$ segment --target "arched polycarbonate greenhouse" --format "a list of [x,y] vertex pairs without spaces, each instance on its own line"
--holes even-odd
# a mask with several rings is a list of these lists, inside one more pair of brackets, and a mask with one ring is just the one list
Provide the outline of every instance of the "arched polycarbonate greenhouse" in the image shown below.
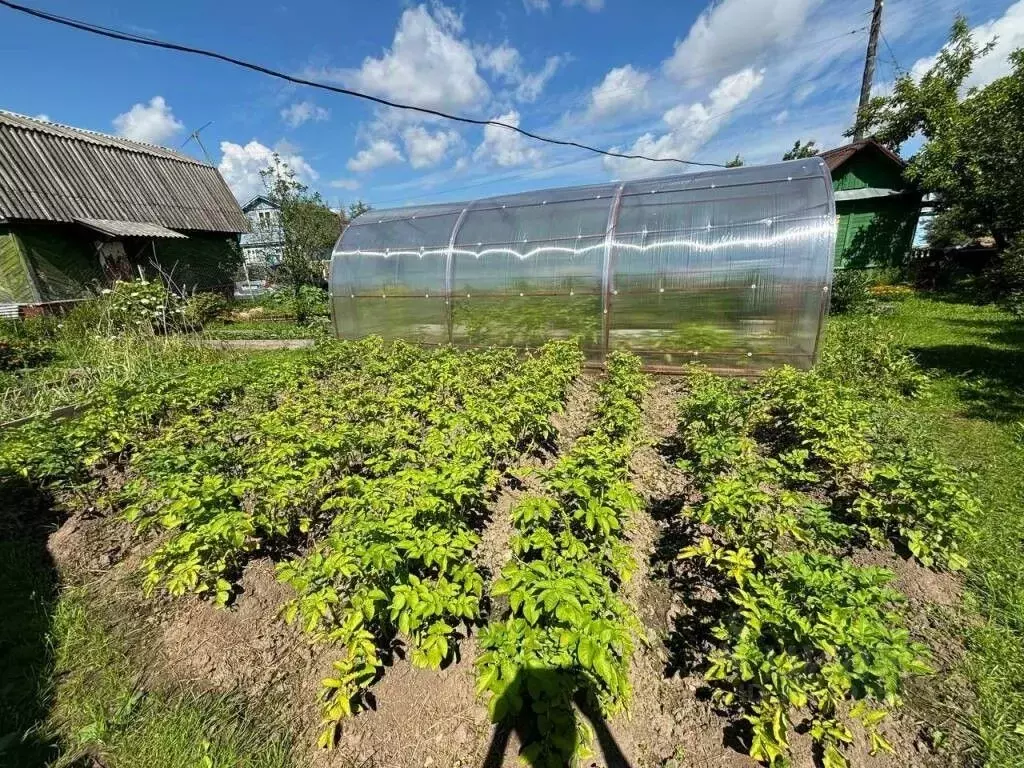
[[785,362],[806,368],[815,361],[829,303],[835,235],[834,203],[829,172],[819,157],[784,163],[620,183],[539,191],[459,203],[371,211],[355,219],[335,246],[330,279],[333,324],[338,337],[353,338],[373,334],[419,342],[479,346],[502,345],[534,347],[551,338],[580,337],[589,359],[599,362],[611,349],[637,352],[651,368],[671,369],[697,360],[719,368],[759,369]]

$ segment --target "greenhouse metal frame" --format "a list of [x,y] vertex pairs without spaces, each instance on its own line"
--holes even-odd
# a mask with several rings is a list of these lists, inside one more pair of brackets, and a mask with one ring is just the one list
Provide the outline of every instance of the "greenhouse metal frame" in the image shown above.
[[589,361],[600,362],[612,349],[632,350],[654,370],[675,370],[695,360],[717,368],[754,370],[785,363],[808,368],[816,359],[828,309],[835,242],[835,211],[830,174],[818,157],[783,163],[590,186],[543,190],[466,202],[370,211],[351,222],[334,249],[330,278],[332,320],[336,336],[349,339],[373,334],[416,342],[470,346],[536,347],[550,338],[580,337]]

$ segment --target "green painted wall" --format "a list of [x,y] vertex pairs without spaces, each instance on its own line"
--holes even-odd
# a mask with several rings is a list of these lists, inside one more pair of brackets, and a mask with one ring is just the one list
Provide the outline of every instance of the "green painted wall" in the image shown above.
[[[17,221],[0,226],[0,303],[27,304],[92,296],[112,279],[103,273],[94,245],[96,235],[83,227],[69,224]],[[156,259],[177,286],[191,290],[232,290],[235,273],[241,263],[241,252],[234,238],[216,234],[190,232],[187,240],[156,240]],[[126,254],[131,264],[141,266],[145,274],[151,278],[157,275],[152,265],[153,248],[149,240],[132,239],[125,241]]]
[[867,188],[898,189],[912,191],[907,195],[835,202],[838,218],[835,257],[837,268],[858,268],[899,266],[903,264],[911,248],[920,208],[920,195],[912,190],[902,176],[902,170],[890,159],[875,151],[864,149],[839,168],[833,178],[833,187],[836,192]]

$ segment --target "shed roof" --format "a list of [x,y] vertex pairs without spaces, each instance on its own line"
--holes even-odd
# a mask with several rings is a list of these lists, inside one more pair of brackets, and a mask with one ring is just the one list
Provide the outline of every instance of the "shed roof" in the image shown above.
[[187,239],[187,236],[156,224],[118,221],[114,220],[80,218],[75,221],[105,235],[116,237],[165,238],[172,239]]
[[864,150],[875,150],[901,167],[906,166],[906,162],[897,154],[872,138],[856,141],[846,145],[821,152],[819,156],[824,159],[829,169],[833,173],[855,155]]
[[248,232],[247,220],[217,169],[179,152],[151,144],[67,126],[0,110],[0,218],[71,222],[81,219],[101,219],[153,224],[176,229],[231,233]]

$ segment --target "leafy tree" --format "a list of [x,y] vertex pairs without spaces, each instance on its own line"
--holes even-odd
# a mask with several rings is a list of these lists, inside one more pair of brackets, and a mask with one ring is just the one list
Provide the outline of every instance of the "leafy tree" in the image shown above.
[[799,139],[794,142],[794,146],[781,157],[783,161],[808,158],[817,155],[819,151],[813,139],[803,144]]
[[744,162],[741,156],[737,153],[734,158],[730,160],[725,163],[725,167],[728,168],[740,167],[744,165]]
[[346,212],[347,218],[346,224],[362,214],[371,210],[371,206],[363,201],[359,200],[349,205]]
[[320,285],[325,278],[324,261],[338,238],[346,221],[343,214],[334,211],[328,207],[318,192],[312,192],[298,180],[293,170],[275,152],[268,167],[260,172],[269,199],[278,207],[283,238],[282,259],[278,271],[293,293],[296,323],[303,324],[308,320],[308,309],[304,296],[303,287]]
[[952,26],[949,40],[930,69],[917,79],[908,74],[898,78],[891,95],[872,99],[860,115],[854,129],[862,127],[887,147],[897,150],[910,138],[919,134],[926,140],[918,153],[912,157],[905,172],[907,179],[937,194],[943,220],[938,231],[946,233],[958,231],[971,235],[981,232],[990,233],[1001,251],[1024,232],[1024,210],[1020,205],[1020,167],[1024,166],[1024,48],[1011,53],[1012,72],[984,87],[965,89],[965,84],[977,60],[991,51],[992,43],[980,47],[971,36],[966,19],[959,15]]

